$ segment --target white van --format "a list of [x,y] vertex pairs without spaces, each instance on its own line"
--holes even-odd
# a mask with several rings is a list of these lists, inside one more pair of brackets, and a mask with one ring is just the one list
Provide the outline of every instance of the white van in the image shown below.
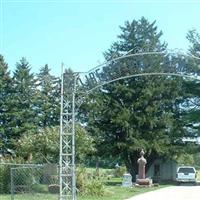
[[183,183],[192,183],[196,184],[197,178],[197,172],[195,168],[191,166],[182,166],[178,167],[176,176],[176,180],[178,184]]

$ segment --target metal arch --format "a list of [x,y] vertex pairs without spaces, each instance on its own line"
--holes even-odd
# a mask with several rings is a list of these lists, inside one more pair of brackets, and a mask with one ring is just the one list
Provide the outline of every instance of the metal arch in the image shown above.
[[90,94],[95,90],[103,86],[114,82],[120,80],[132,78],[136,77],[149,76],[171,76],[184,77],[189,79],[200,80],[200,77],[188,75],[181,74],[175,73],[163,73],[159,72],[157,73],[151,72],[153,73],[144,73],[131,75],[125,76],[108,81],[96,86],[95,87],[91,89],[86,92],[80,92],[79,95],[82,95],[77,99],[78,101],[77,106],[77,110],[79,109],[84,102],[84,98],[88,96]]
[[[84,87],[81,87],[82,92],[79,91],[81,93],[87,93],[87,91],[93,89],[91,88],[97,87],[98,89],[98,85],[103,85],[111,81],[112,82],[116,80],[118,79],[116,78],[121,78],[120,76],[116,77],[112,80],[101,80],[103,79],[99,77],[99,71],[100,71],[110,63],[121,60],[125,58],[132,58],[136,56],[153,55],[177,55],[181,56],[185,58],[192,58],[195,60],[200,60],[200,58],[188,53],[184,53],[183,51],[179,50],[175,49],[177,50],[168,50],[159,52],[155,51],[149,52],[142,52],[131,54],[126,54],[122,56],[112,59],[101,64],[97,66],[86,72],[77,72],[80,76],[79,75],[78,82]],[[92,80],[91,78],[92,85],[90,82],[88,86],[87,84],[89,83],[85,82],[86,78],[88,81],[88,77],[93,78],[95,78]],[[165,73],[173,73],[182,74],[182,72],[177,71],[175,72],[165,71]],[[77,88],[78,91],[80,88]],[[164,62],[166,61],[164,60],[163,60]],[[200,68],[198,65],[199,69],[200,69]],[[93,81],[94,79],[94,83]]]
[[158,55],[173,54],[180,55],[193,58],[199,60],[200,60],[200,57],[198,57],[192,54],[186,53],[185,54],[184,50],[180,49],[167,49],[163,51],[146,51],[145,53],[145,49],[140,49],[142,50],[138,49],[140,50],[137,49],[137,52],[136,52],[129,54],[131,52],[135,50],[133,49],[131,50],[125,54],[116,58],[114,58],[110,60],[104,62],[100,64],[95,67],[94,67],[87,71],[80,71],[76,73],[82,74],[81,73],[85,74],[83,73],[88,73],[94,70],[111,62],[117,61],[123,59],[137,56],[148,55]]
[[117,78],[106,82],[96,86],[97,87],[91,88],[93,89],[88,90],[86,94],[90,93],[94,90],[107,84],[120,80],[136,77],[147,76],[152,76],[159,75],[164,76],[162,75],[167,76],[175,76],[188,78],[193,79],[200,80],[200,77],[197,77],[189,75],[182,74],[176,73],[171,73],[154,72],[150,73],[145,73],[130,75]]
[[[166,51],[161,52],[142,52],[131,54],[121,56],[105,62],[97,67],[93,68],[87,72],[78,72],[73,74],[74,83],[73,85],[72,92],[68,94],[67,99],[64,94],[64,76],[63,69],[64,65],[62,63],[61,87],[61,103],[60,124],[60,162],[59,160],[60,168],[59,172],[60,184],[60,191],[59,200],[76,200],[76,184],[75,161],[75,115],[76,97],[76,93],[77,79],[80,73],[88,73],[110,62],[141,55],[158,55],[171,53]],[[107,81],[102,83],[88,90],[84,93],[82,93],[86,95],[90,93],[94,90],[102,86],[113,82],[119,80],[140,76],[162,75],[177,76],[198,79],[199,81],[199,78],[192,76],[182,74],[174,73],[143,73],[141,74],[130,75]],[[186,54],[179,51],[180,52],[171,51],[172,53],[189,57],[200,60],[200,58],[193,55]]]

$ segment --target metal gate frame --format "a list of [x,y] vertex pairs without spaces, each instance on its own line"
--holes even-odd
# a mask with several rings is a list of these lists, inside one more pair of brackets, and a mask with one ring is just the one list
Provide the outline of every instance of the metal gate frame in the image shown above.
[[[122,59],[136,56],[151,55],[164,55],[169,53],[183,56],[188,57],[195,59],[200,60],[200,58],[183,52],[179,50],[173,50],[158,52],[147,52],[144,50],[136,50],[138,51],[132,54],[128,54],[133,51],[131,50],[125,55],[115,58],[96,67],[92,69],[87,72],[77,72],[73,73],[73,86],[71,89],[69,84],[65,87],[69,87],[70,91],[67,95],[67,99],[65,95],[64,96],[65,91],[64,85],[64,64],[62,64],[61,81],[61,102],[60,125],[60,159],[59,163],[60,167],[59,175],[60,185],[60,189],[59,200],[77,200],[76,193],[76,178],[75,169],[76,171],[75,164],[75,114],[77,82],[78,78],[81,73],[88,73],[93,70],[97,71],[99,66],[100,67],[112,61],[117,61]],[[148,73],[135,74],[127,76],[119,77],[113,80],[109,80],[102,82],[101,81],[94,87],[87,90],[86,93],[87,94],[96,89],[104,85],[118,80],[135,77],[142,76],[162,75],[167,76],[174,76],[185,77],[199,80],[199,77],[195,77],[190,75],[178,73],[165,73],[154,72]]]

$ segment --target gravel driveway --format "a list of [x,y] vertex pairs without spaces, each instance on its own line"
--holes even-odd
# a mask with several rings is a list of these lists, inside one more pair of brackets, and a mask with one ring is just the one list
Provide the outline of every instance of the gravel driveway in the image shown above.
[[172,187],[168,187],[153,191],[138,195],[128,199],[126,200],[200,200],[200,186],[170,186]]

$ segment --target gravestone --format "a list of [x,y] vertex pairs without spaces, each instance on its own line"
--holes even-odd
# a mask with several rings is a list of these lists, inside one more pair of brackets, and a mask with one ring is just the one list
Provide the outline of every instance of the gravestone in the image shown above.
[[123,176],[122,186],[125,187],[132,187],[132,178],[131,174],[127,173],[126,172]]

